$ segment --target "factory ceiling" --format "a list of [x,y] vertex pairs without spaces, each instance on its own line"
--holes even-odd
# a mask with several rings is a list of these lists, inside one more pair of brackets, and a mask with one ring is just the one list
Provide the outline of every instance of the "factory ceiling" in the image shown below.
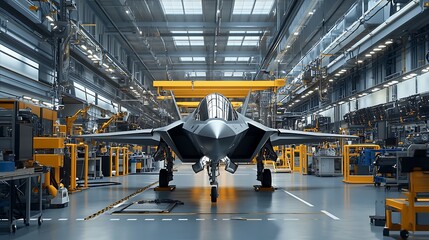
[[[97,15],[105,19],[108,24],[105,33],[117,36],[129,47],[139,61],[144,63],[148,75],[151,80],[256,80],[263,79],[284,78],[286,74],[299,60],[304,52],[333,25],[335,21],[346,12],[355,1],[324,1],[318,0],[296,1],[274,0],[117,0],[95,0],[92,4]],[[280,53],[281,44],[292,40],[301,42],[299,49],[294,49],[277,64],[273,64]],[[309,21],[314,14],[325,21]],[[306,28],[314,31],[303,31],[301,36],[291,29],[304,30]]]

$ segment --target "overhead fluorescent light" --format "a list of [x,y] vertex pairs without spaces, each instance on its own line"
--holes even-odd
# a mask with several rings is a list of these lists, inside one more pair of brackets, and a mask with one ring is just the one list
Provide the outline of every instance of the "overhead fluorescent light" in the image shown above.
[[341,101],[337,103],[340,105],[346,103],[343,101]]
[[335,81],[332,79],[327,80],[330,82],[331,82]]
[[393,43],[394,42],[390,39],[386,41],[385,44],[388,45]]
[[380,51],[383,49],[379,48],[374,48],[373,51],[377,51],[375,52]]
[[42,104],[46,106],[51,107],[54,105],[48,102],[44,102],[43,100]]
[[27,96],[23,96],[23,99],[29,100],[33,99],[31,97]]
[[365,54],[365,57],[372,57],[372,55],[370,54]]
[[363,60],[357,60],[357,63],[363,63]]
[[383,87],[389,87],[391,85],[389,84],[384,84]]
[[374,92],[379,91],[381,89],[379,88],[375,88],[370,91]]
[[378,48],[382,48],[381,49],[386,47],[387,46],[382,44],[378,46]]
[[52,22],[54,22],[55,21],[52,16],[48,15],[47,14],[46,19],[47,19]]
[[84,45],[80,45],[81,48],[86,51],[87,49],[88,48]]

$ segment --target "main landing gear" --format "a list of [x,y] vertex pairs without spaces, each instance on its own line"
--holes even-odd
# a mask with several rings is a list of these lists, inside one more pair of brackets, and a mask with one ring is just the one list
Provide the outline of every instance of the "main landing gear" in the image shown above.
[[159,185],[158,190],[163,189],[170,188],[169,186],[169,182],[173,180],[173,163],[174,159],[172,155],[171,151],[165,142],[160,142],[160,143],[157,150],[154,155],[154,157],[155,161],[159,161],[165,159],[166,161],[166,168],[160,170],[159,175]]
[[269,169],[264,169],[263,159],[269,159],[275,161],[277,160],[277,155],[274,151],[272,146],[270,142],[268,141],[261,149],[256,158],[257,162],[257,180],[261,182],[261,186],[257,189],[273,189],[272,184],[272,179],[271,170]]

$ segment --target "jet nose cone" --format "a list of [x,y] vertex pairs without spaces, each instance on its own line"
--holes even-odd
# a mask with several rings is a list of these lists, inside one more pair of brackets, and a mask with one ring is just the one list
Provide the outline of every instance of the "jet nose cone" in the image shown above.
[[220,120],[211,120],[201,129],[200,134],[202,136],[211,138],[215,139],[219,139],[229,137],[235,134],[234,133],[233,131],[224,121]]

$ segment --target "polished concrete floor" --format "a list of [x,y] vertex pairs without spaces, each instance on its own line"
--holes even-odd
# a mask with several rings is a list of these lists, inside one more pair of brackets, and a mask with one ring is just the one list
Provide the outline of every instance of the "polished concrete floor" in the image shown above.
[[[60,239],[65,240],[88,239],[244,239],[394,239],[400,239],[398,232],[391,232],[389,237],[382,237],[383,228],[370,225],[369,216],[375,214],[375,200],[386,196],[397,197],[400,193],[393,191],[386,192],[383,188],[376,189],[371,185],[356,185],[344,184],[341,177],[327,177],[305,176],[295,173],[273,173],[273,183],[278,189],[274,192],[255,192],[252,186],[258,184],[254,165],[241,165],[236,173],[232,175],[222,170],[219,178],[220,194],[217,204],[210,203],[210,188],[205,171],[194,175],[190,165],[180,165],[172,183],[178,187],[174,192],[155,192],[152,187],[133,197],[127,201],[163,199],[181,200],[184,204],[175,207],[171,213],[157,214],[112,215],[107,211],[89,220],[83,219],[157,181],[157,175],[143,174],[106,178],[102,180],[122,182],[121,185],[93,188],[70,195],[70,205],[62,209],[48,209],[43,212],[44,223],[39,227],[35,218],[27,227],[19,221],[17,233],[9,234],[6,228],[0,230],[0,239]],[[429,239],[429,233],[419,232],[411,235],[409,239]]]

